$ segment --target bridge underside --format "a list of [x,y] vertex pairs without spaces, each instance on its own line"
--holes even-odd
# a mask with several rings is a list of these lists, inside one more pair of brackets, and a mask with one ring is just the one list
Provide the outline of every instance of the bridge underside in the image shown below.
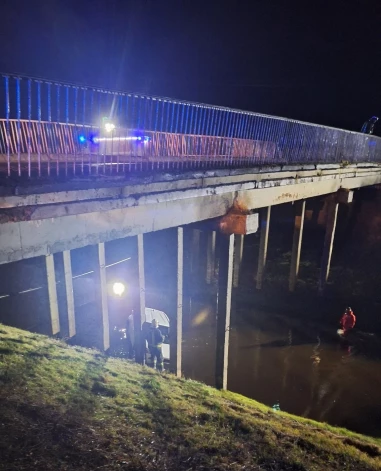
[[95,179],[78,178],[64,183],[55,182],[21,185],[14,185],[10,182],[0,188],[0,260],[0,264],[68,250],[111,240],[193,223],[223,216],[236,201],[240,206],[249,211],[278,204],[334,193],[341,189],[353,189],[381,183],[381,166],[366,163],[343,166],[334,164],[330,165],[280,166],[245,169],[164,173],[131,175],[129,179],[114,177]]

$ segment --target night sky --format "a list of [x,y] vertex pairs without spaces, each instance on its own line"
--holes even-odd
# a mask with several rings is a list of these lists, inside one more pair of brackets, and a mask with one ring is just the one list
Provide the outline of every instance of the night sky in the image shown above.
[[381,1],[354,0],[309,1],[263,0],[231,1],[101,0],[2,0],[0,6],[0,71],[131,91],[136,91],[240,108],[357,130],[368,117],[381,114]]

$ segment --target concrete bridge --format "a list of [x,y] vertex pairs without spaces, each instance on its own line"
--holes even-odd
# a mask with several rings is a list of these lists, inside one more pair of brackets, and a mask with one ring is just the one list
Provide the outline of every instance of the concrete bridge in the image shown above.
[[[136,301],[136,332],[140,332],[145,311],[144,234],[165,229],[176,231],[176,289],[171,316],[171,361],[173,371],[180,376],[182,367],[181,358],[184,262],[184,231],[195,231],[193,249],[197,251],[199,229],[207,232],[207,282],[211,277],[215,263],[219,261],[216,386],[227,388],[229,333],[232,288],[238,285],[244,235],[260,230],[260,243],[256,287],[261,290],[266,263],[268,237],[272,205],[295,202],[295,224],[289,282],[289,289],[294,291],[298,274],[306,201],[315,197],[328,197],[328,214],[319,285],[321,292],[329,274],[339,204],[351,204],[354,190],[381,183],[381,140],[377,137],[248,112],[174,100],[5,76],[4,83],[5,116],[0,121],[0,265],[35,257],[44,257],[52,336],[62,333],[62,319],[68,327],[65,336],[75,337],[76,327],[71,250],[91,245],[97,245],[97,282],[101,312],[102,348],[108,350],[110,343],[110,334],[105,253],[108,243],[116,239],[134,238],[136,246],[136,265],[139,289]],[[58,302],[56,276],[57,257],[62,257],[65,277],[65,303]],[[142,361],[142,342],[136,351],[138,361]]]

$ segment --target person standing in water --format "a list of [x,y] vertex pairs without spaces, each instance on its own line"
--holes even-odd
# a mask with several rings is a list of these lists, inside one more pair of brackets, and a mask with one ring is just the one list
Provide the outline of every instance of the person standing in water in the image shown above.
[[341,319],[340,322],[341,325],[343,330],[343,334],[345,335],[351,330],[352,330],[355,325],[356,321],[356,318],[351,308],[347,307],[344,314]]

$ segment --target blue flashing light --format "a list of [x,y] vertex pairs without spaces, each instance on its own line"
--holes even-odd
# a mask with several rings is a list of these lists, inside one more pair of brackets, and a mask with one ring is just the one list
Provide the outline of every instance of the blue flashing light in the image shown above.
[[99,144],[98,136],[95,134],[89,136],[89,142],[92,144]]
[[84,135],[80,135],[78,138],[80,143],[82,144],[86,142],[87,140],[87,139]]

